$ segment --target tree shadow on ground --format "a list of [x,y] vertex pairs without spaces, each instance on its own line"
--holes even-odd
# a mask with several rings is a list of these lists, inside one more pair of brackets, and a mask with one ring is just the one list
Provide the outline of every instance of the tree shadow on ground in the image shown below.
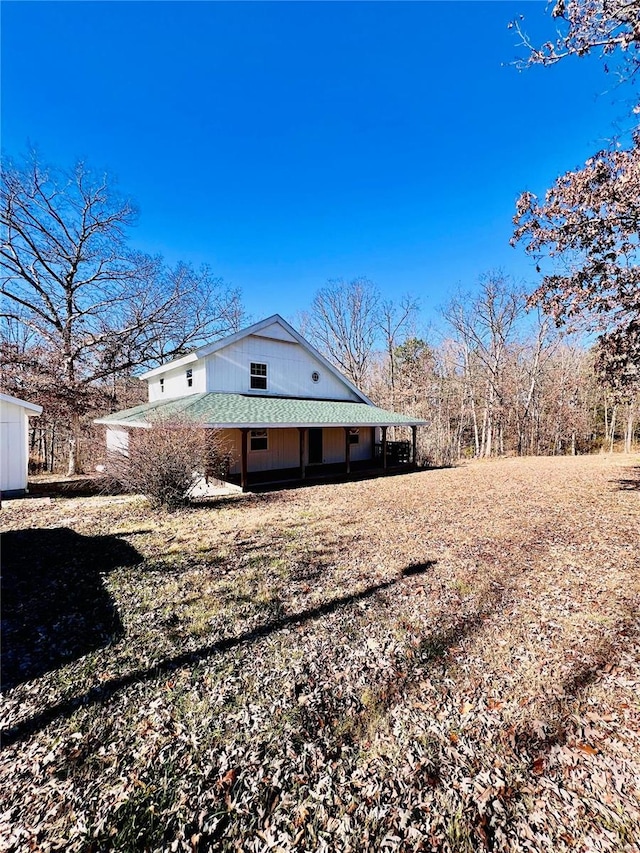
[[518,732],[518,743],[542,754],[550,752],[553,747],[566,745],[572,737],[576,737],[577,722],[580,716],[578,706],[583,696],[592,685],[600,681],[606,673],[618,665],[624,653],[632,650],[640,632],[637,622],[637,613],[633,607],[629,607],[626,613],[619,618],[611,628],[606,636],[595,642],[589,651],[588,661],[576,664],[556,687],[555,694],[548,698],[540,715],[548,732],[544,738],[533,732],[527,724]]
[[2,535],[2,691],[22,682],[30,680],[111,642],[123,634],[118,612],[102,580],[103,574],[118,566],[128,566],[140,563],[142,558],[134,547],[114,536],[83,536],[68,528],[12,530]]
[[[184,666],[193,666],[217,654],[222,653],[246,643],[250,644],[292,625],[299,625],[332,614],[341,609],[374,597],[399,583],[406,582],[404,573],[390,580],[371,585],[357,592],[335,598],[301,612],[284,615],[233,637],[226,638],[158,661],[150,666],[134,670],[124,675],[105,680],[82,693],[45,708],[38,713],[1,732],[4,746],[14,743],[44,728],[55,720],[69,717],[80,707],[106,702],[118,692],[130,686],[155,680]],[[436,560],[429,560],[424,563],[411,565],[409,574],[420,574],[435,566]]]
[[624,473],[628,476],[615,481],[619,490],[629,491],[636,490],[640,490],[640,466],[633,466],[635,467],[625,469]]

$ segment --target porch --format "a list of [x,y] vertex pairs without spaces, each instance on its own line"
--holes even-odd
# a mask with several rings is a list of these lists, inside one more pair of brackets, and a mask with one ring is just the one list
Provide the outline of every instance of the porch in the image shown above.
[[[233,432],[239,435],[234,447],[236,460],[225,479],[243,490],[277,484],[311,481],[315,482],[355,477],[362,478],[409,471],[416,467],[417,426],[411,425],[412,441],[387,441],[387,426],[377,428],[380,440],[376,440],[376,428],[345,427],[326,429],[310,427],[282,430],[275,429],[261,430],[241,429]],[[281,459],[289,464],[273,464],[273,458],[267,457],[267,449],[276,442],[269,435],[278,434],[278,442],[288,444],[288,451]],[[337,452],[336,433],[342,432],[342,452]],[[331,453],[323,454],[323,446],[331,445]],[[254,450],[254,443],[264,442],[259,451]]]

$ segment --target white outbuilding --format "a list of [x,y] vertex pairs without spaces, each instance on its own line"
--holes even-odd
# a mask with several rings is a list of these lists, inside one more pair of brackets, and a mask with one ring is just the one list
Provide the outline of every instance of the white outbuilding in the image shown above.
[[42,414],[42,407],[15,397],[0,393],[0,491],[3,498],[25,494],[27,490],[29,449],[28,444],[28,418]]

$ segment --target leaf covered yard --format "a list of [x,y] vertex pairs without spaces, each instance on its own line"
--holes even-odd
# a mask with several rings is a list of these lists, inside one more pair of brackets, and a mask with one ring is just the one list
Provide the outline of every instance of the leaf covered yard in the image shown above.
[[640,601],[640,462],[636,456],[506,459],[396,477],[226,498],[172,514],[153,511],[137,497],[31,499],[3,505],[3,749],[0,755],[0,844],[4,850],[502,851],[635,850],[640,849],[640,682],[638,605]]

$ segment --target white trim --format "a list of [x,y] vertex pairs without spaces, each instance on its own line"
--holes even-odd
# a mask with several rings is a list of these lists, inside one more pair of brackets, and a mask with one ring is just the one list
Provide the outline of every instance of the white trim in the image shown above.
[[[253,361],[249,360],[249,375],[248,392],[253,393],[257,392],[258,394],[268,392],[269,386],[270,367],[269,362],[263,360],[261,361]],[[259,379],[264,379],[265,383],[265,388],[252,387],[251,383],[254,378]],[[260,366],[264,366],[265,370],[264,377],[260,374],[253,374],[252,369],[252,365]]]
[[142,381],[178,367],[183,366],[212,354],[248,336],[255,335],[270,325],[277,323],[291,335],[298,344],[317,360],[332,374],[368,405],[374,405],[372,401],[335,367],[298,332],[278,314],[274,314],[236,333],[199,348],[184,356],[146,372],[139,377]]
[[0,393],[0,401],[10,404],[17,405],[32,413],[32,415],[38,416],[43,412],[43,407],[37,404],[31,403],[21,399],[2,393]]
[[167,371],[181,366],[186,365],[198,360],[199,356],[197,350],[172,361],[166,363],[150,370],[140,375],[137,379],[146,380]]
[[[337,422],[309,422],[303,421],[286,423],[260,422],[211,422],[203,423],[193,422],[194,427],[206,429],[268,429],[319,428],[372,428],[386,426],[406,427],[427,425],[426,421],[417,420],[406,422],[360,422],[354,427],[353,421]],[[95,419],[94,423],[109,426],[122,426],[151,428],[154,423],[126,420],[117,420]]]
[[95,419],[92,423],[108,426],[114,426],[138,428],[145,428],[150,429],[155,425],[150,422],[123,420],[117,420]]

